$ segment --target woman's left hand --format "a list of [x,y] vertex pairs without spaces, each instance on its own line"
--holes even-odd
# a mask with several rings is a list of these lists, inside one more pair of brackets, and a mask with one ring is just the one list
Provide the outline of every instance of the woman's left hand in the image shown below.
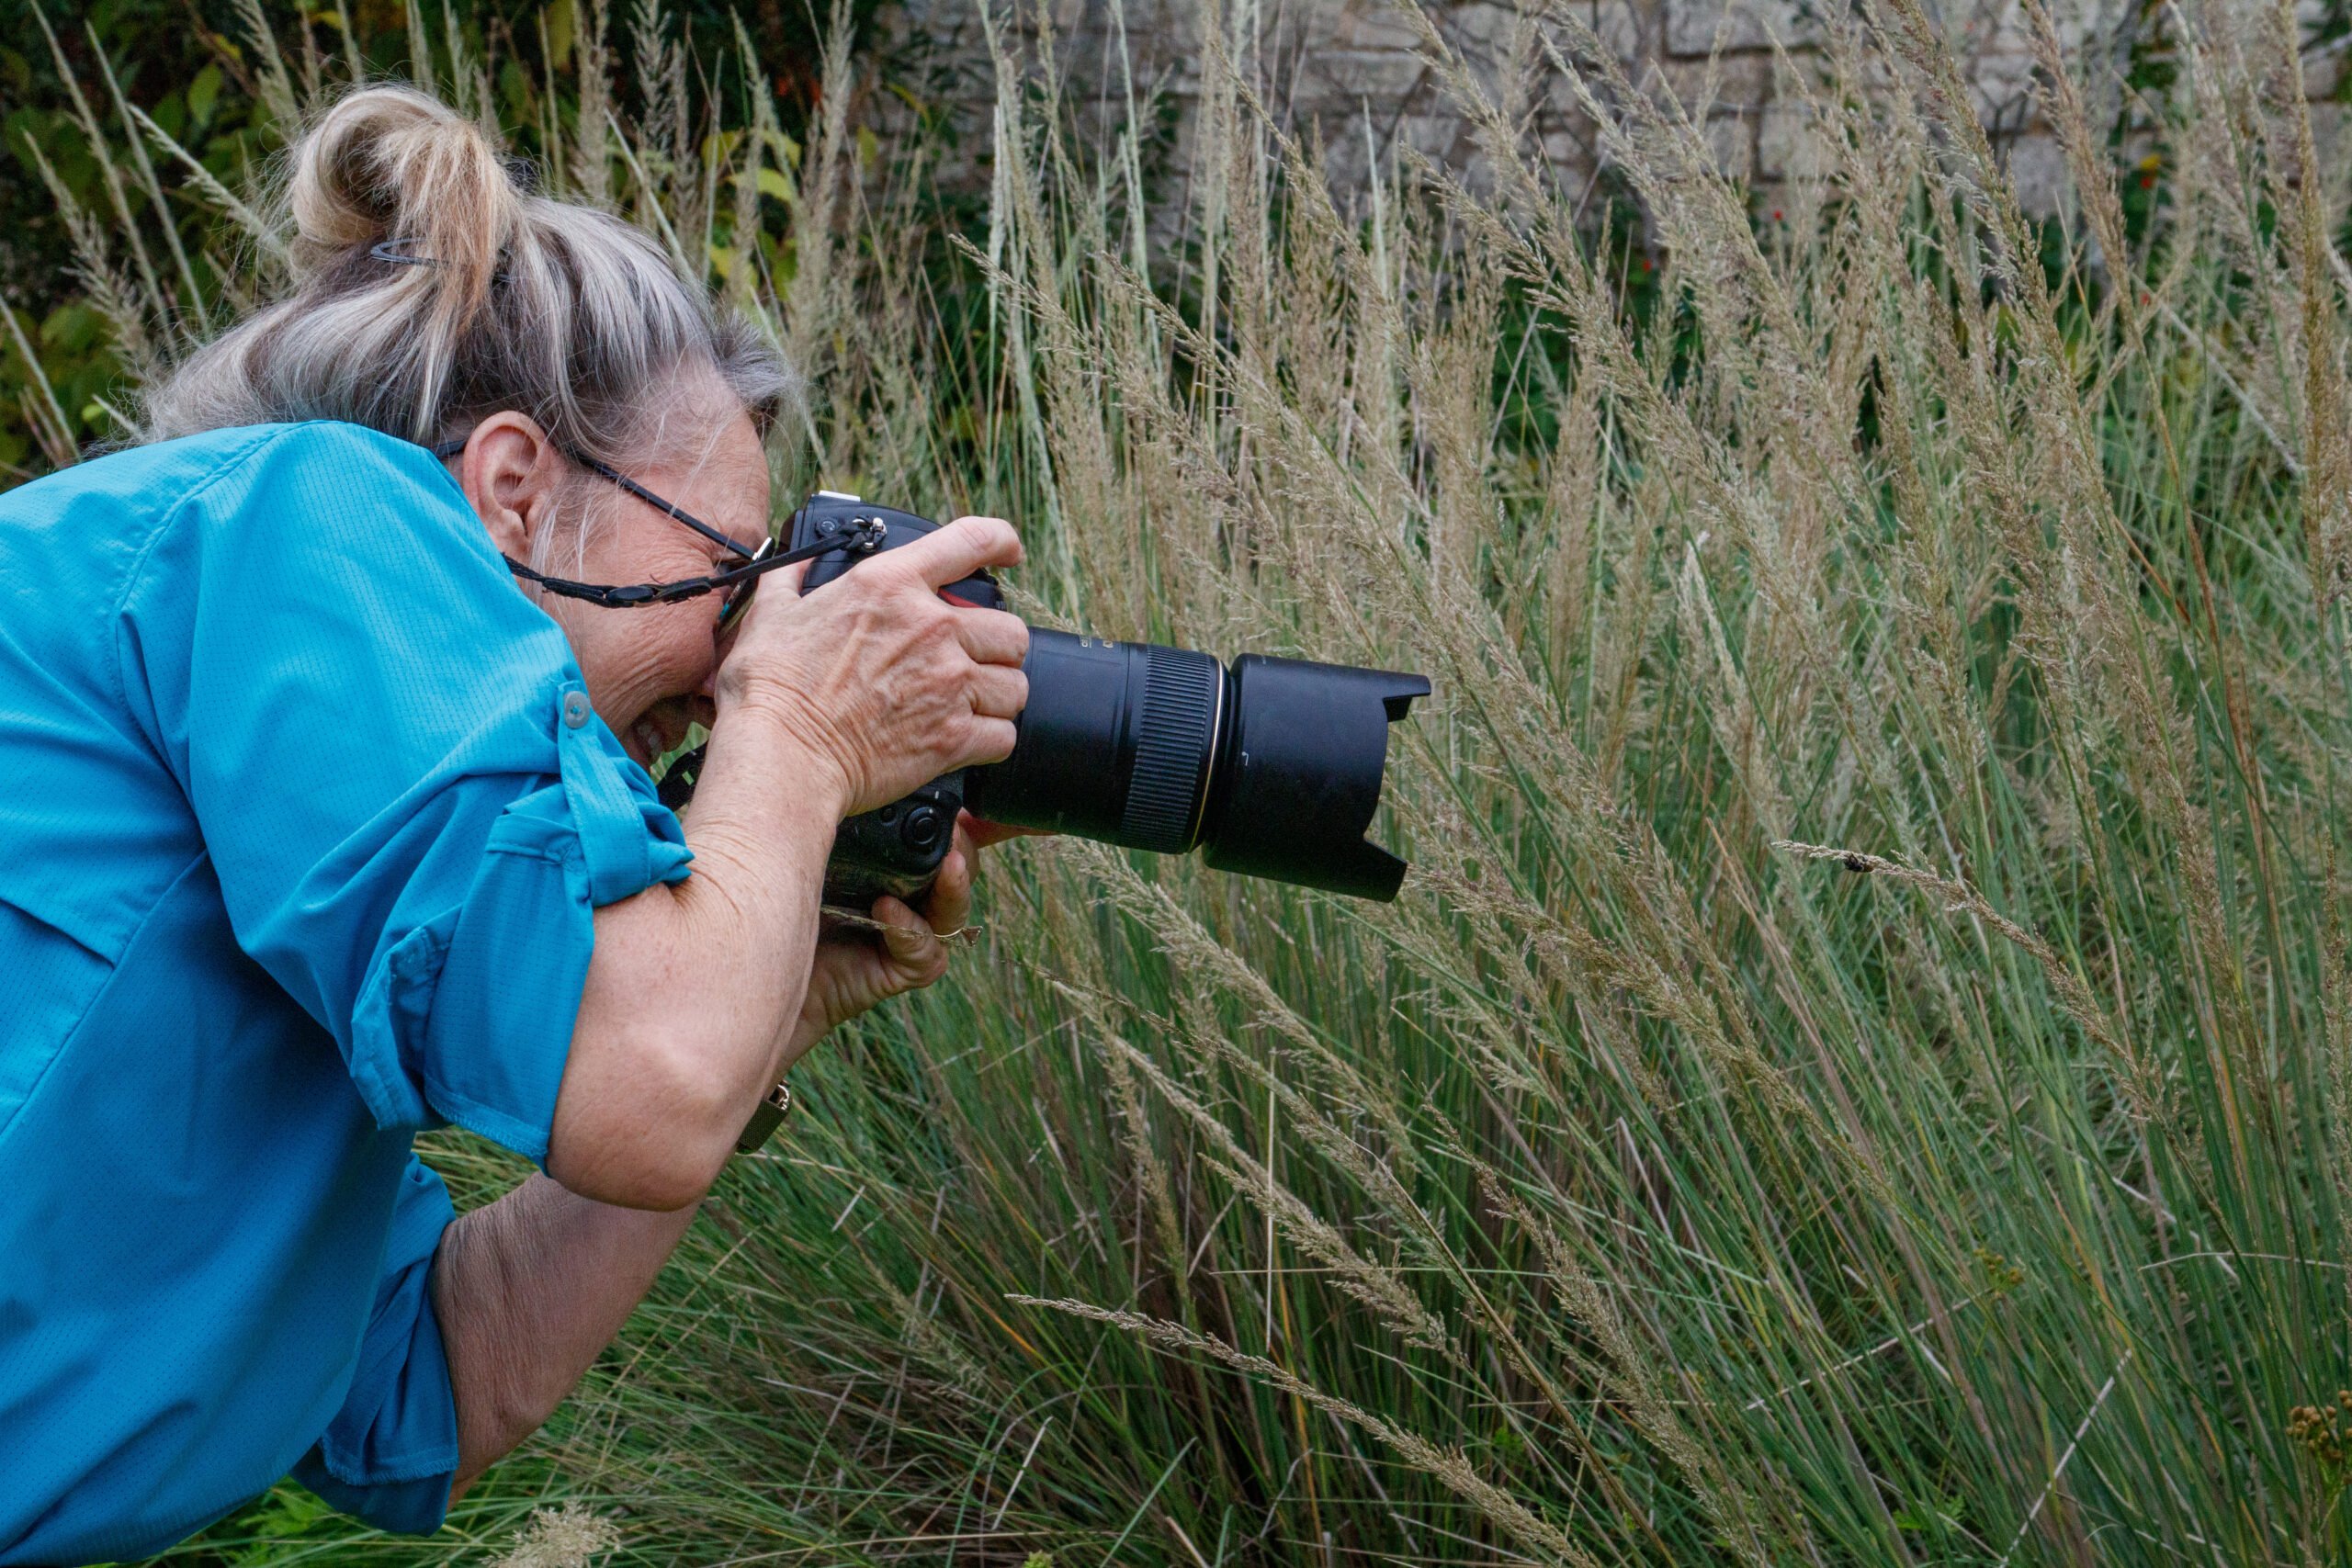
[[781,1065],[786,1070],[831,1030],[895,996],[933,984],[944,976],[949,964],[949,943],[964,928],[969,916],[977,842],[996,841],[989,828],[966,813],[960,815],[951,848],[920,911],[897,897],[885,896],[873,905],[870,918],[886,928],[878,934],[866,928],[833,924],[820,938],[804,1002]]

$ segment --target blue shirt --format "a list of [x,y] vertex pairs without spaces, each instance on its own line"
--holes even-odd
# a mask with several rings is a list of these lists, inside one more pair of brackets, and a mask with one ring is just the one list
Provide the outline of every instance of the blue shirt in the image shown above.
[[421,448],[349,424],[315,423],[226,430],[105,457],[0,496],[0,1563],[77,1562],[152,1554],[292,1473],[331,1501],[394,1530],[435,1529],[458,1459],[452,1393],[425,1277],[451,1206],[440,1182],[410,1151],[416,1132],[453,1122],[541,1161],[593,941],[592,908],[687,874],[679,826],[598,717],[560,629],[514,588],[482,525],[444,468]]

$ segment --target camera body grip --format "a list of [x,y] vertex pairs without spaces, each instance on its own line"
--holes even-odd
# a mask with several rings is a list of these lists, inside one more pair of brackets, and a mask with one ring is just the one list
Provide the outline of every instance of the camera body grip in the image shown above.
[[[829,903],[862,910],[885,893],[911,900],[928,890],[953,843],[954,830],[966,796],[966,773],[959,770],[930,782],[894,802],[846,818],[839,825],[829,860],[823,898]],[[855,496],[820,490],[794,513],[785,547],[800,550],[837,537],[842,546],[811,558],[800,589],[804,595],[842,576],[872,554],[912,543],[940,525],[912,513],[864,502]],[[707,748],[698,747],[672,760],[659,781],[660,798],[674,810],[684,810],[693,793]],[[995,580],[981,571],[943,588],[941,596],[961,605],[991,609],[1002,606]]]
[[[896,801],[842,820],[827,865],[826,901],[862,910],[884,893],[912,900],[929,888],[952,845],[955,827],[965,801],[965,773],[960,770],[933,780]],[[800,589],[804,595],[833,581],[872,555],[913,542],[939,527],[937,523],[903,511],[866,503],[852,495],[820,490],[795,513],[788,547],[797,550],[838,536],[844,546],[812,558]],[[996,609],[1003,603],[994,578],[981,571],[941,589],[942,597],[964,606]],[[879,524],[879,542],[865,545]]]

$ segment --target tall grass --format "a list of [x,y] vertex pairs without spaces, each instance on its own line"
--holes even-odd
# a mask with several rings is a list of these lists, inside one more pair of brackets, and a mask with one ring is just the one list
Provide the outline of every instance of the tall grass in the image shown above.
[[[1396,903],[1373,908],[1060,840],[992,855],[979,942],[942,986],[859,1024],[809,1065],[790,1136],[730,1172],[650,1302],[563,1416],[452,1524],[461,1540],[499,1539],[540,1495],[578,1498],[618,1525],[625,1562],[1484,1562],[2318,1563],[2352,1551],[2338,1390],[2352,1386],[2352,985],[2336,769],[2352,739],[2343,596],[2352,561],[2340,159],[2313,135],[2284,6],[2167,4],[2155,24],[2172,86],[2127,97],[2128,135],[2084,118],[2107,89],[2027,0],[2073,184],[2054,226],[2022,213],[1924,0],[1869,0],[1825,18],[1826,51],[1780,67],[1806,110],[1801,168],[1770,220],[1713,167],[1693,114],[1620,69],[1566,6],[1526,15],[1496,70],[1474,69],[1424,26],[1434,71],[1483,132],[1475,170],[1380,158],[1369,186],[1335,192],[1278,115],[1242,9],[1206,5],[1198,125],[1172,171],[1151,166],[1152,85],[1121,80],[1079,103],[1013,17],[993,17],[998,86],[987,226],[945,264],[924,160],[859,164],[853,62],[838,52],[804,151],[734,82],[695,90],[650,13],[632,31],[654,113],[623,124],[591,6],[578,118],[517,128],[563,189],[634,213],[790,346],[813,388],[804,442],[782,468],[916,508],[1011,515],[1031,540],[1018,588],[1032,618],[1116,636],[1427,671],[1437,695],[1394,734],[1385,828],[1416,863]],[[92,298],[160,363],[203,327],[173,258],[98,216],[86,224]],[[1520,132],[1528,103],[1581,104],[1645,232],[1599,232]],[[277,242],[246,199],[199,180],[174,194],[252,223],[243,289],[269,287]],[[420,22],[417,72],[479,103],[482,65]],[[307,55],[264,76],[292,105],[339,77]],[[474,1145],[436,1150],[479,1192],[503,1168]],[[180,177],[153,127],[127,179]],[[312,1532],[266,1550],[287,1558],[360,1551]]]

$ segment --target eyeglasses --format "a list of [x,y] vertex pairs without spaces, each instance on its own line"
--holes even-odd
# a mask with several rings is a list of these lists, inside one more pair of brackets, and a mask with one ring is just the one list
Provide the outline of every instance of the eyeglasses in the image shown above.
[[[725,594],[718,627],[722,632],[731,626],[747,608],[762,575],[839,546],[828,540],[823,547],[779,554],[774,536],[749,550],[733,538],[600,461],[579,453],[567,451],[565,457],[725,548],[742,564],[707,576],[663,582],[618,585],[583,583],[546,575],[502,553],[502,558],[514,574],[553,593],[607,608],[629,608],[674,603],[718,592]],[[469,436],[438,444],[428,449],[443,461],[463,450]]]

